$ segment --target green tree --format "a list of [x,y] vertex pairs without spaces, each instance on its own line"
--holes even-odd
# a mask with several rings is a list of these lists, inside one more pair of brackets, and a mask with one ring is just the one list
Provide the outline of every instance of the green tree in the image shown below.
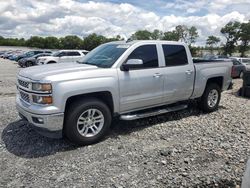
[[227,55],[227,54],[232,55],[232,54],[235,50],[236,45],[239,38],[240,26],[241,26],[240,22],[234,21],[236,22],[230,22],[225,25],[221,30],[221,33],[225,36],[226,40],[226,43],[224,47],[224,54]]
[[175,31],[170,31],[164,32],[162,39],[164,40],[175,41],[179,41],[180,39],[178,33],[174,30]]
[[47,37],[45,37],[44,40],[44,48],[51,49],[59,49],[60,47],[60,40],[58,38],[51,36]]
[[198,34],[197,28],[193,26],[192,26],[189,28],[188,29],[187,43],[191,46],[194,42],[195,43],[197,38],[198,38],[199,35]]
[[140,31],[136,31],[131,37],[131,39],[136,40],[150,40],[151,38],[152,33],[150,31],[146,30],[138,30]]
[[106,41],[107,43],[107,39],[104,36],[100,35],[98,35],[94,33],[95,34],[91,34],[84,38],[82,48],[84,48],[86,50],[91,50],[95,48],[101,44],[105,43]]
[[195,43],[196,39],[199,37],[198,32],[196,27],[192,26],[189,28],[185,25],[180,25],[176,26],[175,30],[178,36],[179,40],[186,43],[190,46],[194,43]]
[[240,53],[241,53],[241,57],[244,57],[245,56],[245,52],[250,48],[249,46],[250,40],[250,20],[246,23],[241,23],[240,29],[239,38],[241,42],[239,49]]
[[184,25],[177,25],[175,29],[180,41],[187,43],[188,31],[188,27]]
[[208,36],[208,37],[206,41],[207,46],[208,45],[211,52],[212,54],[213,52],[214,46],[215,46],[220,42],[220,38],[212,35]]
[[44,38],[37,36],[33,36],[29,38],[26,42],[26,46],[31,47],[44,48]]
[[72,35],[68,35],[68,36],[60,38],[60,47],[64,49],[80,49],[82,44],[82,39],[77,36]]
[[151,34],[151,39],[156,40],[161,40],[163,37],[163,32],[157,29],[155,29]]

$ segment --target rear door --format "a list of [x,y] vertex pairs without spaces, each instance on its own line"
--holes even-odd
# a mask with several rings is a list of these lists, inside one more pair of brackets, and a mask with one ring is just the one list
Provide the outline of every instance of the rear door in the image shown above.
[[187,52],[184,46],[183,45],[173,44],[162,44],[162,50],[165,62],[165,67],[161,68],[164,70],[164,100],[163,98],[164,103],[169,103],[188,99],[191,97],[193,90],[194,78],[195,72],[192,60],[188,60],[188,57]]
[[70,61],[72,60],[69,58],[71,58],[68,53],[70,52],[66,51],[62,51],[60,54],[59,58],[59,62],[62,63],[66,63]]
[[162,70],[159,66],[159,61],[156,44],[149,44],[140,46],[133,50],[129,56],[128,56],[127,60],[132,59],[140,59],[143,61],[143,65],[140,67],[135,69],[131,69],[128,71],[123,71],[118,69],[119,82],[120,88],[120,111],[125,112],[146,107],[157,105],[162,103],[163,95],[163,75]]
[[78,51],[72,51],[71,53],[70,51],[71,58],[73,62],[79,61],[82,60],[81,55]]

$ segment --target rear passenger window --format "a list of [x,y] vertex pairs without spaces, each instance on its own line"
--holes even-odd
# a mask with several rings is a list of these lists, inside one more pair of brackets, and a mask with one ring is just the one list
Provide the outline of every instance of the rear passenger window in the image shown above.
[[156,45],[144,45],[137,48],[129,55],[128,59],[141,59],[143,62],[143,67],[141,68],[153,68],[158,67],[158,57],[157,52]]
[[189,64],[188,63],[186,51],[184,47],[185,46],[179,45],[162,45],[164,53],[165,58],[165,62],[166,66],[177,66]]
[[250,63],[250,59],[242,59],[242,62],[245,63]]
[[78,52],[67,52],[68,56],[80,56],[80,53]]

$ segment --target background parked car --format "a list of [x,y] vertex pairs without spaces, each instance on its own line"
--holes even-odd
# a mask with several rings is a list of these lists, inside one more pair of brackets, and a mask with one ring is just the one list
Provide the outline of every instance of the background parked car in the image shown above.
[[14,52],[10,51],[6,51],[6,52],[0,55],[0,57],[5,59]]
[[37,58],[47,56],[51,56],[51,53],[41,53],[36,55],[35,55],[31,57],[23,58],[18,61],[18,65],[21,67],[28,67],[32,66],[37,65],[36,62]]
[[19,61],[20,59],[25,58],[31,57],[38,54],[43,53],[53,53],[51,51],[37,50],[32,50],[34,51],[29,51],[20,55],[16,57],[15,61]]
[[232,59],[233,63],[231,75],[232,78],[243,78],[244,73],[246,70],[246,66],[239,61],[235,59]]
[[250,58],[234,57],[231,57],[231,59],[235,59],[239,61],[241,63],[246,66],[250,66]]
[[203,56],[202,59],[207,60],[214,60],[217,59],[215,60],[220,59],[228,59],[228,56],[224,55],[219,55],[207,54]]
[[47,64],[58,63],[62,63],[75,62],[83,60],[86,51],[80,50],[61,50],[57,52],[56,52],[51,56],[47,56],[38,58],[37,60],[37,64],[40,65]]
[[0,51],[0,56],[6,52],[7,51]]
[[23,51],[21,50],[17,50],[13,52],[8,58],[10,60],[14,60],[20,55],[26,52]]

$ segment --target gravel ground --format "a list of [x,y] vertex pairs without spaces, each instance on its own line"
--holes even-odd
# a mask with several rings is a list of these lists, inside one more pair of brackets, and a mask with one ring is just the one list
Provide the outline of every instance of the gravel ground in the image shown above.
[[136,121],[125,122],[116,120],[113,124],[110,133],[105,140],[95,145],[84,147],[78,147],[65,140],[56,140],[43,137],[36,133],[24,122],[19,119],[15,109],[15,76],[18,66],[12,62],[0,59],[0,182],[0,187],[118,187],[220,187],[239,187],[250,151],[250,100],[237,96],[237,92],[243,81],[239,79],[234,80],[234,89],[223,93],[221,103],[218,111],[209,114],[205,114],[198,110],[195,103],[185,110]]

